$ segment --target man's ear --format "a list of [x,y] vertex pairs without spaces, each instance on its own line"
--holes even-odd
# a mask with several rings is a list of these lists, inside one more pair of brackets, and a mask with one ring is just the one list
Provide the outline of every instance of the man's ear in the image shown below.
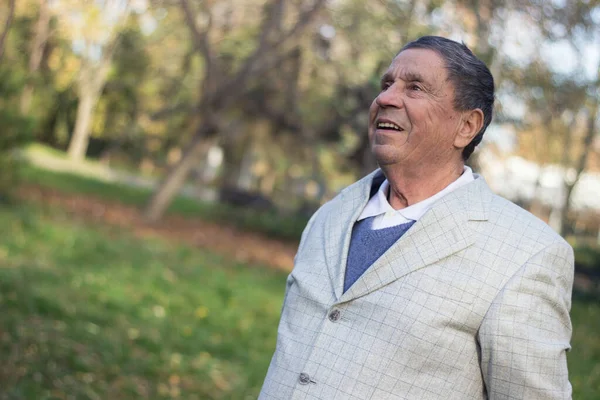
[[466,111],[463,114],[462,123],[454,141],[454,146],[461,149],[466,147],[473,139],[479,132],[482,129],[484,121],[484,117],[483,113],[481,109],[477,108],[477,109]]

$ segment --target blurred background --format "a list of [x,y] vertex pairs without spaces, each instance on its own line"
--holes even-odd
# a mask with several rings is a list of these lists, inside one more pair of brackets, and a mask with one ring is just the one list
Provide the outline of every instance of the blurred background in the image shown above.
[[0,0],[0,399],[256,399],[274,347],[285,282],[304,225],[318,206],[376,167],[367,144],[367,117],[369,105],[379,91],[379,76],[405,42],[432,33],[465,42],[490,68],[498,85],[495,119],[469,164],[498,192],[546,221],[575,247],[576,273],[572,313],[574,332],[569,364],[575,399],[600,399],[600,115],[600,1],[381,0]]

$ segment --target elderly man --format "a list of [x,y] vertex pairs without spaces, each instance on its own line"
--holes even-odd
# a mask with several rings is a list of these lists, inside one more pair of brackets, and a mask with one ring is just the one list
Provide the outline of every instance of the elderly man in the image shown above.
[[423,37],[404,46],[381,79],[381,91],[370,108],[369,134],[372,150],[381,168],[349,187],[317,211],[305,229],[287,285],[276,348],[260,397],[264,399],[558,399],[571,398],[566,359],[571,333],[569,314],[573,276],[573,256],[571,247],[539,219],[490,191],[483,178],[464,165],[491,121],[494,96],[494,81],[487,67],[466,46],[440,37]]

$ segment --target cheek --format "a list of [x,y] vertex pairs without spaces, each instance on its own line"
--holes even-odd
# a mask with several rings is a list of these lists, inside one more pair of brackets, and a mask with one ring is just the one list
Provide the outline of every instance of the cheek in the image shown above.
[[435,119],[436,121],[436,111],[432,107],[428,105],[429,106],[413,107],[412,113],[408,112],[408,116],[410,120],[411,128],[411,132],[413,132],[425,139],[435,134],[436,128]]
[[377,116],[378,111],[378,107],[374,99],[369,109],[369,117],[368,134],[370,138],[371,138],[374,133],[374,123]]
[[374,122],[375,119],[377,115],[378,110],[378,106],[375,99],[373,101],[370,106],[369,111],[369,121],[370,123]]
[[445,107],[439,104],[434,103],[427,110],[426,116],[424,119],[429,130],[431,134],[444,135],[449,132],[452,128],[455,115],[451,112]]

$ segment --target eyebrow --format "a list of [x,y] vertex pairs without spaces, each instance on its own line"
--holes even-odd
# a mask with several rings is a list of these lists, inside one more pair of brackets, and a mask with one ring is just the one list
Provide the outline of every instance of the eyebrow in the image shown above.
[[[417,72],[411,71],[405,71],[398,74],[401,75],[401,79],[402,79],[408,82],[416,82],[425,83],[425,80],[423,76]],[[391,72],[387,72],[382,76],[381,81],[381,83],[390,82],[390,81],[394,81],[394,77],[392,73]]]
[[416,72],[406,71],[408,72],[401,73],[401,75],[404,75],[404,80],[411,82],[419,82],[424,83],[425,81],[424,77],[420,74]]

